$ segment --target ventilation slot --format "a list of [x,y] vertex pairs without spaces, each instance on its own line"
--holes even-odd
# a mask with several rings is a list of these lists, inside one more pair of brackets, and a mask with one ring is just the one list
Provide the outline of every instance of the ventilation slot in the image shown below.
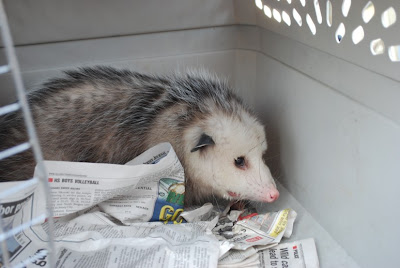
[[319,2],[318,0],[314,0],[314,6],[317,19],[318,23],[321,24],[322,22],[322,16],[320,7]]
[[354,44],[358,44],[360,42],[364,39],[364,30],[362,26],[361,25],[359,26],[353,31],[352,36],[352,40]]
[[312,32],[313,35],[317,34],[316,33],[316,27],[312,19],[308,13],[306,16],[306,20],[311,32]]
[[261,9],[263,8],[263,5],[262,0],[255,0],[255,3],[258,8]]
[[331,1],[328,0],[326,6],[326,16],[327,24],[330,28],[332,25],[332,6]]
[[282,14],[282,20],[289,26],[291,25],[291,21],[290,17],[287,12],[283,11]]
[[340,24],[335,34],[335,38],[337,43],[341,43],[341,42],[343,39],[345,35],[345,27],[343,23],[340,23]]
[[264,13],[268,18],[272,18],[272,12],[270,8],[268,6],[264,5]]
[[343,0],[342,8],[342,12],[344,17],[347,17],[349,13],[351,5],[351,0]]
[[374,5],[371,1],[366,4],[367,5],[363,8],[362,13],[362,17],[364,22],[367,23],[372,19],[375,13],[375,9]]
[[385,50],[385,46],[383,40],[381,39],[376,39],[370,42],[370,48],[372,55],[378,55],[383,54]]
[[400,60],[400,45],[396,45],[398,46],[391,46],[388,48],[388,52],[390,60],[394,62],[399,62]]
[[300,27],[302,26],[302,19],[300,15],[294,7],[293,12],[293,17]]
[[390,8],[383,12],[382,15],[381,19],[383,27],[387,28],[394,24],[396,21],[396,13],[393,7],[390,7]]
[[274,9],[273,10],[273,15],[274,19],[280,23],[282,20],[281,16],[278,10]]
[[301,3],[303,7],[306,5],[306,0],[300,0]]

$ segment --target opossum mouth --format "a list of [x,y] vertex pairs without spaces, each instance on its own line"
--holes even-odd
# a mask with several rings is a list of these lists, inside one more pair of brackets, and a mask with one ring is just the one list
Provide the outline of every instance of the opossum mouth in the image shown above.
[[240,197],[240,194],[236,193],[237,192],[228,191],[228,195],[232,197]]

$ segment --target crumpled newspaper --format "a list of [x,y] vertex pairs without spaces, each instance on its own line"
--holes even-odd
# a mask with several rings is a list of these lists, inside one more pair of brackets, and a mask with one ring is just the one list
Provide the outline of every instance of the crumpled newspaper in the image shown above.
[[[149,267],[158,266],[162,263],[166,267],[240,267],[277,267],[275,263],[280,263],[283,268],[288,263],[287,256],[308,258],[317,254],[311,245],[302,247],[305,243],[295,244],[297,248],[310,249],[314,255],[285,248],[277,251],[268,248],[276,246],[283,238],[291,235],[296,212],[289,209],[259,215],[253,207],[230,206],[220,207],[209,204],[183,211],[184,189],[184,171],[170,144],[161,144],[152,148],[125,165],[52,161],[45,162],[49,174],[48,179],[53,201],[54,228],[52,232],[54,239],[54,247],[49,248],[46,242],[51,223],[38,221],[29,228],[23,231],[19,229],[9,237],[9,250],[13,265],[28,265],[39,261],[45,267],[53,266],[62,267],[112,267],[118,263],[127,267]],[[13,207],[19,205],[8,217],[9,229],[15,228],[38,217],[44,221],[45,217],[39,217],[43,212],[46,195],[42,188],[32,184],[32,187],[11,196],[9,200],[2,200],[9,210]],[[23,182],[1,184],[4,191],[16,187]],[[317,266],[289,266],[291,267],[316,267]],[[48,253],[48,248],[53,253],[53,258]],[[302,264],[297,259],[292,263]],[[184,218],[188,223],[182,223]]]
[[195,222],[208,221],[212,227],[212,233],[216,236],[220,243],[220,249],[219,266],[224,267],[230,267],[235,264],[247,265],[248,264],[260,264],[259,258],[256,253],[262,250],[275,246],[281,241],[282,237],[290,237],[293,230],[293,225],[296,218],[297,214],[294,210],[288,209],[259,215],[253,207],[247,207],[244,211],[234,210],[230,210],[229,206],[223,209],[216,207],[209,203],[199,207],[188,211],[184,211],[181,215],[187,222]]

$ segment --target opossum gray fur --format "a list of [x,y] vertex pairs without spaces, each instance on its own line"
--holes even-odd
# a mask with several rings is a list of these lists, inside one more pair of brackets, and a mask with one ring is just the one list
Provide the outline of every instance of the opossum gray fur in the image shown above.
[[[266,202],[272,202],[280,195],[268,168],[263,161],[263,154],[267,148],[267,144],[264,129],[254,114],[229,88],[227,83],[204,71],[193,71],[181,75],[161,76],[146,75],[130,71],[98,66],[65,72],[65,77],[50,80],[41,88],[27,95],[45,160],[79,161],[124,164],[147,149],[161,142],[170,142],[185,169],[186,185],[185,207],[219,198],[231,200],[242,199]],[[28,179],[33,175],[34,161],[31,151],[0,161],[0,180],[9,180]],[[14,113],[0,118],[0,150],[5,149],[23,142],[27,140],[21,113]]]

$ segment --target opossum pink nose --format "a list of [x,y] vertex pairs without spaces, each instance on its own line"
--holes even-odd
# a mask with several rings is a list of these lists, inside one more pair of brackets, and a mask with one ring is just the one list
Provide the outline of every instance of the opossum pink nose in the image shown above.
[[269,192],[269,198],[270,196],[269,202],[272,202],[278,199],[280,194],[279,195],[279,191],[276,189],[271,189]]

